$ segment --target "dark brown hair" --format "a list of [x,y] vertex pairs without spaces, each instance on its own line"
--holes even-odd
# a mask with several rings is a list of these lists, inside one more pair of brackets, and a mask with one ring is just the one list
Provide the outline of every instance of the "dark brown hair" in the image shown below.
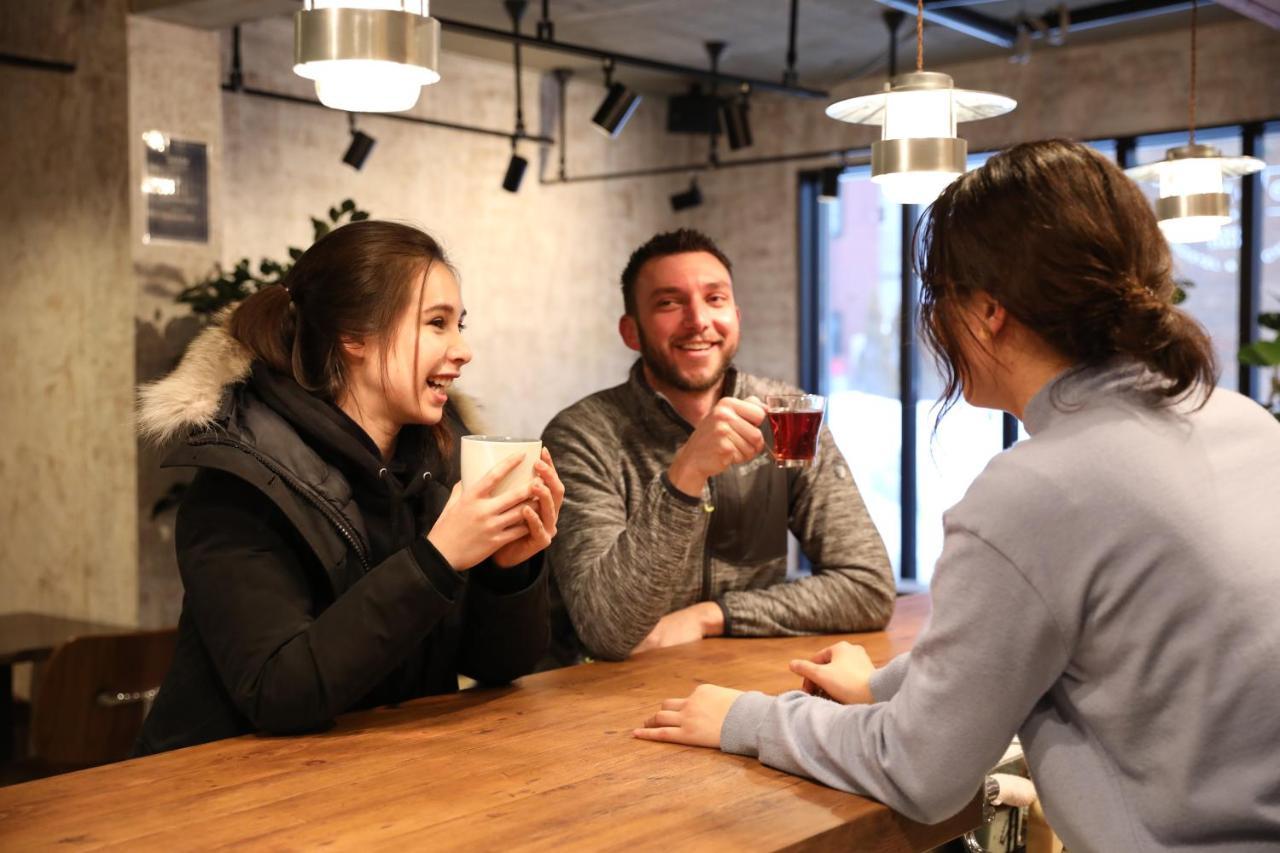
[[651,260],[672,255],[693,252],[705,252],[711,254],[732,274],[732,263],[708,235],[693,229],[683,228],[674,231],[657,234],[634,251],[622,273],[621,282],[625,311],[628,315],[636,316],[635,287],[638,276],[644,265]]
[[344,340],[379,340],[384,354],[398,318],[433,263],[449,264],[437,240],[418,229],[401,223],[367,220],[348,224],[329,232],[302,254],[279,286],[267,286],[246,299],[231,313],[228,332],[268,367],[293,378],[300,386],[335,404],[347,386],[348,379],[341,346]]
[[1019,144],[991,158],[984,166],[957,179],[936,200],[918,227],[917,269],[921,277],[920,322],[925,339],[946,382],[940,416],[958,400],[970,370],[959,337],[971,333],[961,314],[972,295],[982,291],[1079,369],[1100,365],[1120,355],[1135,359],[1166,379],[1159,391],[1170,402],[1198,392],[1206,398],[1216,382],[1216,363],[1207,333],[1188,315],[1171,304],[1174,289],[1169,248],[1145,196],[1117,166],[1086,146],[1061,139]]

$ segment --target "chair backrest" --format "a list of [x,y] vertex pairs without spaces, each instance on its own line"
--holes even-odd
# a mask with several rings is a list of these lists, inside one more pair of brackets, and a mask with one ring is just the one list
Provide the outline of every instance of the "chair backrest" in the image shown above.
[[77,637],[56,648],[46,665],[33,698],[31,714],[32,749],[34,758],[66,765],[88,766],[121,760],[129,754],[151,702],[173,659],[177,630],[173,629]]

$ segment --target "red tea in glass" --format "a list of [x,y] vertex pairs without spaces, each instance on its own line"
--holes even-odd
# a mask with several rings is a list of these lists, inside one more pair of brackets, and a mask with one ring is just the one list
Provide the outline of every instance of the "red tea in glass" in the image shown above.
[[778,467],[804,467],[813,463],[823,416],[824,399],[817,395],[771,395],[766,398],[766,409],[773,435],[773,457]]

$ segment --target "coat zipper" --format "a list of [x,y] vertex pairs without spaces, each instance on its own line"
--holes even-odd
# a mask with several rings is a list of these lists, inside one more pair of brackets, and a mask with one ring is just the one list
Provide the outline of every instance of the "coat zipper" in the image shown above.
[[[714,517],[708,520],[706,532],[704,536],[702,590],[700,600],[704,602],[709,600],[711,589],[711,557],[709,549],[711,526],[714,522]],[[704,510],[709,504],[713,513],[716,503],[716,493],[713,479],[708,479],[708,500],[704,505]]]
[[192,445],[207,445],[220,444],[240,450],[254,457],[283,481],[293,490],[318,509],[352,548],[366,573],[369,569],[368,556],[356,533],[342,519],[340,514],[320,498],[314,495],[311,489],[274,461],[250,446],[232,439],[222,438],[197,439],[188,442]]

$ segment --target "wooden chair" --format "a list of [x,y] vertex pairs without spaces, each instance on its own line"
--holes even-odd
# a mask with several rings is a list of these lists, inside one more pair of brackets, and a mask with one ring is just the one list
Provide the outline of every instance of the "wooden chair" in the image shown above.
[[122,760],[128,756],[154,696],[172,661],[177,637],[176,628],[162,630],[76,637],[58,647],[48,661],[34,693],[31,708],[32,760],[50,772],[82,768]]

